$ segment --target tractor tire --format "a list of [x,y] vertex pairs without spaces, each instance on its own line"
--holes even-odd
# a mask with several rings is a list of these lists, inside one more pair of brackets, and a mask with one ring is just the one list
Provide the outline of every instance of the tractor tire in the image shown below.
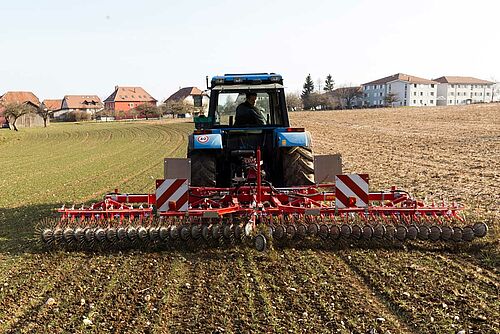
[[191,186],[202,187],[216,187],[216,156],[208,152],[195,151],[190,153],[191,165]]
[[292,147],[283,151],[283,182],[285,187],[294,186],[299,186],[312,185],[315,183],[314,178],[314,156],[310,147]]

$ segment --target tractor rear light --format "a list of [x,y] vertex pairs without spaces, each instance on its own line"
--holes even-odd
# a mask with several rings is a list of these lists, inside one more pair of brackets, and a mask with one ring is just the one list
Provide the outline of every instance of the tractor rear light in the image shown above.
[[289,132],[303,132],[306,130],[303,128],[287,128],[286,131]]
[[200,130],[196,130],[193,132],[195,135],[208,134],[212,134],[212,130],[202,129],[198,129]]

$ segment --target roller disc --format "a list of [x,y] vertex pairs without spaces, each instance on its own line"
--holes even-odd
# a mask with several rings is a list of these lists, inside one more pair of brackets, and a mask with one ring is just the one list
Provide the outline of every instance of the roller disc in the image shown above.
[[417,226],[415,225],[411,225],[407,227],[407,236],[406,234],[407,239],[411,240],[415,240],[417,237],[419,233],[419,230]]
[[75,239],[80,243],[84,243],[85,241],[85,230],[83,228],[79,227],[78,226],[75,230]]
[[223,227],[223,234],[224,238],[229,239],[231,239],[232,235],[232,226],[229,224],[228,224]]
[[137,240],[138,236],[138,233],[136,228],[132,226],[131,226],[127,228],[127,236],[130,241],[134,241]]
[[234,234],[236,239],[241,239],[243,236],[243,232],[244,234],[243,228],[240,224],[236,224],[234,228]]
[[211,238],[212,233],[211,229],[212,229],[211,225],[204,224],[201,231],[202,238],[206,241],[209,241]]
[[385,235],[385,238],[388,240],[394,240],[396,232],[396,229],[394,225],[390,224],[386,225],[385,226],[386,231]]
[[148,229],[149,240],[153,242],[159,241],[159,227],[150,226]]
[[307,231],[310,236],[314,236],[318,235],[319,230],[320,228],[318,224],[316,223],[309,223],[307,227]]
[[462,233],[462,228],[458,227],[454,227],[453,230],[453,234],[452,239],[454,242],[458,242],[462,241],[462,237],[463,231]]
[[53,234],[54,236],[54,240],[56,240],[56,242],[61,243],[63,242],[63,234],[64,232],[62,228],[56,227]]
[[189,225],[183,225],[180,229],[180,236],[183,241],[188,241],[191,235],[191,229]]
[[[341,235],[341,228],[337,225],[332,225],[329,230],[329,235],[332,240],[338,240]],[[350,229],[348,232],[349,236],[350,234]],[[349,227],[348,225],[345,226]]]
[[433,241],[437,241],[440,239],[441,235],[441,228],[438,226],[434,225],[430,227],[429,240]]
[[191,228],[191,237],[196,240],[200,238],[201,237],[202,229],[201,225],[199,224],[193,224]]
[[109,242],[116,242],[118,240],[117,235],[116,229],[112,227],[107,229],[106,230],[106,237]]
[[273,238],[280,240],[284,238],[286,231],[284,226],[280,224],[276,226],[273,232]]
[[361,236],[363,240],[369,240],[373,237],[374,231],[373,227],[369,225],[365,225],[362,230],[362,234]]
[[427,240],[429,239],[430,229],[429,227],[425,225],[421,225],[420,227],[419,225],[419,229],[418,238],[421,240]]
[[139,238],[141,241],[145,242],[149,241],[149,235],[148,230],[144,227],[142,226],[138,228],[137,231]]
[[398,225],[396,228],[395,238],[400,241],[404,241],[408,233],[408,230],[406,226],[402,225]]
[[474,233],[475,237],[479,237],[481,238],[486,236],[488,231],[488,227],[485,223],[481,222],[479,223],[475,223],[472,228]]
[[471,226],[467,226],[463,228],[462,233],[462,239],[467,242],[471,242],[474,239],[475,235],[472,227]]
[[45,230],[44,228],[41,234],[41,240],[45,243],[49,244],[53,242],[54,238],[54,234],[52,229],[50,229],[46,228]]
[[95,232],[93,228],[85,228],[85,239],[88,243],[92,243],[95,239]]
[[352,232],[352,227],[350,225],[344,224],[340,227],[340,236],[344,238],[349,238],[351,236]]
[[95,232],[95,236],[96,240],[102,243],[106,241],[106,230],[102,228],[97,228]]
[[254,244],[256,250],[262,252],[266,250],[267,248],[267,241],[266,237],[262,234],[258,234],[255,238]]
[[382,224],[378,224],[374,229],[373,234],[373,238],[378,239],[382,239],[385,235],[386,231],[386,227]]
[[288,239],[293,239],[295,237],[297,229],[295,225],[294,224],[290,224],[286,226],[286,235]]
[[296,233],[297,237],[301,238],[302,239],[306,237],[307,231],[307,226],[304,224],[299,224],[297,227]]
[[441,238],[443,241],[447,241],[451,240],[451,239],[453,235],[453,230],[451,227],[447,226],[442,226],[441,231],[442,229]]
[[122,241],[126,240],[127,235],[126,230],[126,229],[122,227],[118,227],[117,229],[116,227],[116,240],[118,241]]
[[71,243],[75,240],[74,237],[74,230],[71,228],[68,227],[64,229],[63,234],[63,238],[66,243]]
[[326,240],[328,238],[329,230],[330,230],[328,226],[329,225],[323,224],[319,226],[318,236],[319,235],[321,239]]
[[159,228],[159,236],[162,241],[166,241],[169,237],[169,231],[167,227],[163,226]]
[[362,234],[362,227],[356,224],[352,226],[351,238],[358,240],[359,240]]
[[172,225],[170,228],[169,235],[170,233],[170,238],[173,240],[177,240],[179,238],[180,232],[180,228],[176,225]]
[[212,226],[212,237],[213,239],[218,240],[222,235],[222,226],[218,224],[216,224]]

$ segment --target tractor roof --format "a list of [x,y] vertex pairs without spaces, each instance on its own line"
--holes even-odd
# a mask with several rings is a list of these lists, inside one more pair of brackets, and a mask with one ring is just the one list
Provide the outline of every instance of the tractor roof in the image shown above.
[[281,75],[274,73],[250,73],[246,74],[226,74],[222,76],[214,76],[211,81],[211,87],[219,86],[234,85],[239,85],[243,84],[248,85],[273,84],[283,84],[283,80]]

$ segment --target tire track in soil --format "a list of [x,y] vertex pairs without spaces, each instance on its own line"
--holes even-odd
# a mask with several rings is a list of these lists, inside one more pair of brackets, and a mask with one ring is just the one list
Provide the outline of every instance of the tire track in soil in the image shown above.
[[[374,329],[380,332],[406,333],[410,332],[405,324],[384,305],[376,300],[372,300],[373,292],[354,276],[350,274],[350,270],[340,258],[334,254],[327,254],[315,252],[308,250],[306,256],[302,255],[290,260],[295,260],[297,272],[308,278],[311,273],[317,274],[308,280],[313,284],[311,291],[307,291],[308,299],[322,317],[323,326],[331,332],[341,330],[343,320],[338,313],[343,310],[353,311],[355,319],[348,319],[344,322],[351,332],[366,332]],[[344,286],[351,288],[357,286],[356,294],[349,293]],[[387,320],[383,322],[376,322],[380,316]]]
[[[158,296],[164,295],[156,301],[156,306],[157,310],[157,315],[154,319],[153,324],[153,332],[161,333],[166,328],[171,328],[173,320],[182,310],[176,307],[179,297],[179,292],[182,286],[186,283],[185,279],[188,272],[188,267],[185,262],[177,255],[169,259],[173,259],[167,280],[168,284],[163,285],[167,288],[159,289]],[[161,288],[164,287],[160,285],[157,287]]]
[[[6,309],[14,314],[3,315],[1,319],[7,319],[7,321],[0,324],[0,330],[5,331],[15,332],[19,330],[25,322],[41,310],[44,306],[48,298],[58,286],[62,286],[69,279],[73,276],[79,276],[76,274],[83,266],[82,262],[75,265],[69,265],[68,262],[60,261],[56,267],[51,267],[53,258],[41,258],[47,262],[37,265],[45,269],[38,269],[35,273],[31,267],[28,277],[23,280],[17,281],[18,285],[15,290],[14,296],[3,295],[0,304],[0,309]],[[34,279],[33,276],[40,276],[40,279]]]
[[[480,289],[472,283],[474,278],[464,274],[460,269],[451,267],[451,271],[447,261],[443,262],[431,255],[420,252],[399,253],[395,254],[389,251],[365,252],[351,252],[351,258],[344,257],[345,261],[385,300],[396,308],[401,310],[403,315],[421,332],[436,331],[440,332],[452,327],[459,328],[470,328],[484,332],[495,331],[500,328],[498,321],[500,314],[494,305],[498,305],[498,286],[486,284],[479,282]],[[483,314],[488,315],[488,321],[476,319]],[[431,315],[427,310],[432,310]]]

